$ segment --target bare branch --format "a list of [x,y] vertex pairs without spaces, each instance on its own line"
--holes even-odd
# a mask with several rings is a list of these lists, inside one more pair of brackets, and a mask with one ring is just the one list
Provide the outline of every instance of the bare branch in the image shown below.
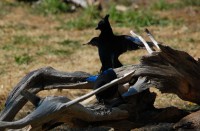
[[148,29],[146,27],[145,31],[154,44],[160,51],[160,48],[157,41],[155,39]]
[[78,82],[80,83],[75,83],[61,84],[55,84],[49,85],[45,87],[44,86],[44,90],[59,89],[92,89],[94,83],[82,82]]
[[147,50],[149,54],[152,54],[154,52],[152,50],[144,39],[140,36],[136,34],[131,30],[130,32],[132,36],[137,37],[141,40]]
[[[74,87],[78,86],[82,88],[86,87],[88,89],[89,87],[92,88],[92,84],[85,84],[81,82],[85,82],[85,79],[89,77],[91,75],[90,74],[83,72],[75,72],[71,73],[58,71],[54,69],[51,67],[45,67],[31,72],[26,75],[14,88],[10,93],[6,101],[5,108],[1,111],[0,116],[0,120],[12,120],[21,108],[26,104],[27,100],[21,95],[21,91],[26,90],[34,94],[36,94],[41,91],[46,87],[46,89],[51,88],[53,88],[53,86],[60,85],[62,85],[62,87],[65,85],[70,85],[74,83],[75,83]],[[80,86],[76,83],[80,83],[82,84]],[[71,89],[74,86],[70,86]],[[58,87],[60,90],[59,86]]]
[[68,98],[59,96],[60,97],[47,97],[43,99],[40,103],[40,104],[35,110],[25,117],[19,120],[11,122],[0,121],[0,129],[2,130],[5,128],[17,129],[22,128],[27,125],[31,125],[33,127],[43,126],[43,124],[51,122],[66,121],[66,119],[70,119],[74,118],[90,122],[100,121],[109,120],[118,120],[128,118],[129,115],[127,111],[118,109],[119,108],[113,108],[111,112],[110,110],[109,113],[104,115],[100,114],[97,114],[93,111],[89,110],[85,108],[81,105],[77,103],[71,104],[70,108],[68,107],[63,107],[64,103],[71,101]]

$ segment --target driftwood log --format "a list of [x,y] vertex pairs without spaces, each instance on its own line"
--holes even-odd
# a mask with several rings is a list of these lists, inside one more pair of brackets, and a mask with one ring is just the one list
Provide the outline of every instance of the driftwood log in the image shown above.
[[[71,100],[64,96],[60,97],[50,96],[44,98],[40,98],[34,95],[43,90],[58,89],[92,89],[94,83],[89,83],[85,80],[91,75],[84,72],[75,72],[71,73],[61,72],[49,67],[39,69],[31,72],[21,80],[9,95],[5,104],[5,108],[0,112],[0,130],[3,130],[7,128],[15,129],[19,129],[31,124],[31,130],[46,130],[55,127],[61,123],[66,123],[71,126],[80,127],[87,127],[88,125],[99,126],[106,126],[121,130],[129,130],[135,128],[141,127],[148,124],[157,123],[173,123],[175,124],[170,124],[169,129],[189,128],[200,129],[199,122],[200,124],[200,112],[196,112],[189,115],[188,112],[172,107],[161,109],[156,109],[153,105],[156,97],[155,93],[150,92],[148,88],[155,87],[163,93],[173,93],[178,95],[181,99],[193,102],[200,105],[200,59],[196,60],[187,53],[182,51],[175,50],[167,46],[157,43],[151,34],[147,31],[148,34],[157,47],[159,51],[153,51],[147,47],[147,49],[150,54],[141,58],[140,64],[136,65],[125,66],[120,68],[114,69],[118,77],[118,78],[87,94],[76,99]],[[130,82],[140,90],[137,94],[125,98],[125,104],[122,104],[117,107],[111,107],[103,105],[93,105],[89,107],[79,104],[79,102],[85,99],[108,88],[114,84],[123,84]],[[32,112],[22,119],[16,121],[12,121],[16,115],[29,99],[36,107]],[[146,44],[143,38],[131,32],[135,36],[141,39]]]

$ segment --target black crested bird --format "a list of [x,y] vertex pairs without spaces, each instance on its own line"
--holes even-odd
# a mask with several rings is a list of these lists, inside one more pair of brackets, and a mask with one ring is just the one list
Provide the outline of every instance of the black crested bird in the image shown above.
[[[106,15],[98,24],[98,25],[96,28],[96,30],[100,30],[101,32],[99,36],[100,37],[95,37],[88,42],[88,44],[99,47],[98,48],[98,51],[101,63],[102,63],[102,66],[100,71],[102,72],[110,68],[117,68],[122,66],[121,62],[117,59],[120,55],[128,50],[136,50],[142,47],[144,47],[143,43],[137,38],[126,35],[115,35],[112,30],[111,26],[108,19],[110,15]],[[150,42],[150,46],[152,45]]]
[[[135,50],[145,46],[142,43],[139,38],[126,35],[114,35],[110,24],[108,20],[109,15],[106,15],[98,24],[96,30],[100,30],[101,32],[99,36],[97,37],[92,38],[87,44],[97,47],[101,63],[102,63],[101,72],[99,76],[92,76],[87,79],[89,81],[95,82],[94,90],[109,82],[116,78],[116,75],[111,68],[115,68],[123,66],[122,65],[118,58],[121,54],[129,50]],[[115,86],[111,87],[100,93],[96,94],[97,99],[101,102],[107,102],[108,99],[112,98],[114,94],[118,91],[118,85],[113,85]],[[115,101],[113,105],[114,106],[120,104],[118,103],[123,103],[123,100],[119,99],[120,100]],[[148,42],[147,42],[150,46],[154,45],[152,43]]]
[[[96,89],[108,83],[117,78],[117,76],[113,69],[112,70],[111,68],[107,70],[102,72],[97,78],[96,80],[93,88]],[[118,89],[118,85],[114,85],[105,90],[101,92],[96,94],[96,97],[99,102],[102,102],[106,104],[108,102],[107,100],[111,98],[117,93]]]

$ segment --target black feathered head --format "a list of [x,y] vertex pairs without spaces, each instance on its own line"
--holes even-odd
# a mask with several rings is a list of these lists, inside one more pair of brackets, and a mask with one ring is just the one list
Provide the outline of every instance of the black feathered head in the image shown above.
[[109,17],[108,13],[101,21],[100,20],[96,28],[96,30],[103,30],[107,28],[111,28],[110,25],[108,18],[109,18]]
[[99,42],[99,37],[95,37],[93,38],[87,43],[88,45],[97,46],[98,48]]

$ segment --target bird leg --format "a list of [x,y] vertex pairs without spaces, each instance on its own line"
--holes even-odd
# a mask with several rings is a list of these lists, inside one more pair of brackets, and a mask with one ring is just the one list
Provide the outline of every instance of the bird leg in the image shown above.
[[157,41],[155,39],[150,31],[146,28],[145,31],[155,46],[160,50],[160,48]]
[[150,55],[151,54],[154,52],[152,50],[144,39],[140,36],[136,34],[131,30],[130,32],[133,37],[138,37],[142,42]]

